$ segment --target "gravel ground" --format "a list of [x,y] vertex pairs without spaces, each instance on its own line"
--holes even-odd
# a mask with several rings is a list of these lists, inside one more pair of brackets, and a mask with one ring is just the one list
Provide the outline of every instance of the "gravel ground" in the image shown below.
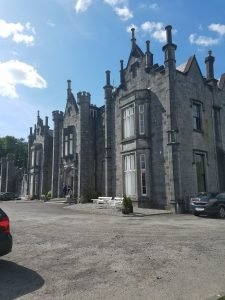
[[[78,212],[81,211],[92,214],[99,215],[104,215],[121,216],[128,217],[123,215],[122,216],[121,208],[116,208],[108,207],[100,208],[95,204],[89,203],[85,203],[87,204],[74,204],[70,205],[68,204],[63,208],[74,210]],[[156,215],[167,214],[171,214],[171,211],[162,210],[154,209],[146,209],[135,207],[134,206],[134,210],[133,214],[128,215],[131,216],[145,216]]]
[[133,215],[125,216],[116,211],[112,211],[117,215],[109,215],[113,212],[109,209],[95,209],[92,204],[67,205],[63,204],[34,202],[24,203],[0,203],[0,205],[10,216],[14,244],[12,253],[0,259],[0,300],[20,299],[35,300],[65,300],[69,299],[84,300],[137,300],[199,300],[218,299],[220,294],[225,294],[225,262],[224,255],[225,241],[224,220],[195,217],[191,215],[174,215],[170,214],[154,215],[152,210],[136,211]]

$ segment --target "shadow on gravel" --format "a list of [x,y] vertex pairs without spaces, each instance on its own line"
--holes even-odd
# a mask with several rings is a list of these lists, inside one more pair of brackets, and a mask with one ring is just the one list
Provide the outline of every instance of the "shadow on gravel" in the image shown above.
[[0,299],[9,300],[17,299],[17,298],[30,293],[38,289],[43,286],[44,282],[43,278],[36,272],[32,270],[12,262],[0,259]]
[[147,217],[151,216],[152,217],[161,215],[160,216],[172,215],[170,214],[172,213],[158,213],[150,214],[152,213],[147,214],[146,212],[146,214],[142,213],[137,213],[133,212],[135,213],[129,214],[125,215],[127,214],[122,215],[122,217]]

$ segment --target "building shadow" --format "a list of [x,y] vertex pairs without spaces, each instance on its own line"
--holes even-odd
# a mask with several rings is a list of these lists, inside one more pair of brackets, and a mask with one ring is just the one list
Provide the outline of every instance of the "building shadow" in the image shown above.
[[22,296],[30,293],[41,288],[44,284],[44,279],[36,272],[32,270],[22,266],[10,261],[0,259],[0,299],[9,300],[17,299]]
[[134,212],[134,213],[122,215],[122,217],[128,217],[126,218],[130,217],[128,218],[132,217],[130,218],[135,217],[140,217],[140,218],[144,217],[148,217],[161,216],[165,216],[173,214],[171,213],[153,213],[155,214],[149,213],[150,214],[146,213],[140,213]]

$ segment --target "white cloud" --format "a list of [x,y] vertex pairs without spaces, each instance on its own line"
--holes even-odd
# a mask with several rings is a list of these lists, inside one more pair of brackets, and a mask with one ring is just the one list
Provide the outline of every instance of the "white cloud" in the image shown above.
[[129,8],[129,0],[104,0],[104,2],[112,7],[114,12],[124,21],[126,21],[132,18],[133,18],[133,13]]
[[225,25],[219,24],[213,24],[215,23],[211,24],[208,26],[209,30],[216,32],[220,35],[222,36],[225,35]]
[[149,5],[149,8],[153,10],[155,10],[159,8],[158,4],[157,3],[153,3]]
[[138,32],[139,30],[138,26],[137,26],[134,24],[129,25],[131,26],[127,26],[126,30],[129,34],[130,33],[132,28],[135,28],[135,31]]
[[92,3],[94,1],[90,0],[76,0],[75,3],[75,7],[74,5],[75,10],[77,13],[84,12],[87,10]]
[[[8,23],[4,20],[0,19],[0,38],[12,38],[12,42],[13,41],[17,43],[24,43],[29,46],[33,45],[34,44],[34,40],[35,30],[28,21],[25,25],[24,25],[20,23]],[[28,34],[26,33],[27,31],[32,33],[33,34]]]
[[114,10],[119,17],[123,20],[125,21],[129,19],[133,18],[133,14],[131,10],[126,6],[125,6],[121,8],[119,7],[114,7]]
[[4,62],[0,62],[0,79],[1,77],[0,86],[0,94],[1,96],[5,96],[13,98],[15,98],[19,97],[16,90],[16,87],[18,84],[26,86],[32,88],[45,88],[47,87],[47,83],[44,78],[39,75],[34,67],[23,62],[16,60],[9,60],[11,61]]
[[121,4],[126,4],[127,2],[128,1],[120,0],[104,0],[104,2],[112,6],[115,6]]
[[47,25],[53,28],[57,25],[51,20],[48,20],[47,23]]
[[216,38],[213,38],[205,36],[197,36],[197,34],[190,34],[189,39],[189,40],[191,44],[195,44],[201,46],[207,46],[205,47],[209,46],[216,45],[219,43],[220,39]]
[[17,43],[24,43],[28,45],[33,45],[34,41],[34,37],[31,35],[26,35],[18,33],[15,33],[13,36],[12,40]]
[[166,31],[164,30],[157,30],[152,33],[152,37],[156,40],[157,40],[162,43],[166,42]]
[[152,22],[148,21],[142,24],[141,25],[141,29],[146,33],[150,33],[152,37],[160,42],[166,42],[166,33],[164,28],[164,24],[160,22]]
[[141,25],[141,29],[146,32],[151,32],[155,30],[162,30],[164,27],[163,23],[159,22],[152,22],[148,21],[146,22]]
[[[104,0],[102,1],[112,7],[113,11],[123,20],[125,21],[132,18],[133,17],[133,13],[129,8],[129,0]],[[75,4],[74,6],[75,10],[77,13],[84,12],[87,10],[94,1],[95,0],[75,0]]]

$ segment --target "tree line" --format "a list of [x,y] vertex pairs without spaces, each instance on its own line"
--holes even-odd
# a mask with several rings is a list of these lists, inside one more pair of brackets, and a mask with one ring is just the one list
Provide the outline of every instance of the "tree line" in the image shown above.
[[15,165],[20,168],[26,168],[27,166],[27,159],[28,147],[28,143],[23,138],[19,138],[19,139],[12,136],[6,136],[4,137],[0,137],[0,159],[6,157],[8,153],[9,154],[13,154],[15,159]]

